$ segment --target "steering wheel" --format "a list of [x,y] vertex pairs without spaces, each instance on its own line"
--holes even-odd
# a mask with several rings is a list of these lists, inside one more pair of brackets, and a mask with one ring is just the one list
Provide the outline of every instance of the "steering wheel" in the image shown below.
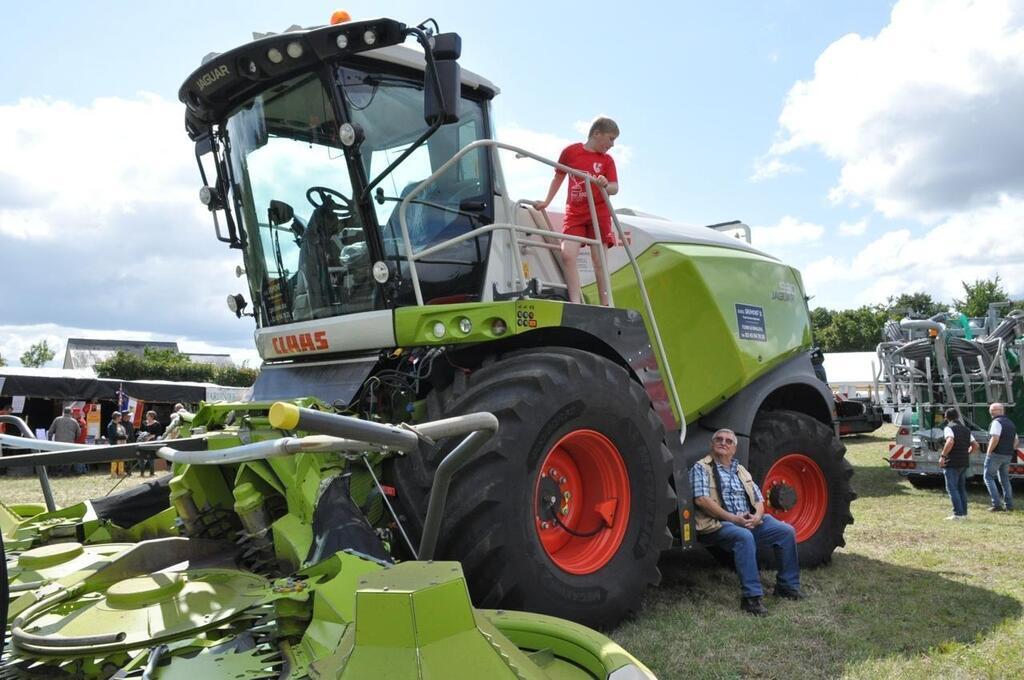
[[[337,205],[337,210],[351,211],[351,201],[341,193],[331,188],[320,186],[311,186],[306,193],[306,199],[314,208],[318,208],[329,203]],[[340,200],[340,205],[335,204],[334,199]],[[314,196],[319,197],[319,202],[314,200]]]

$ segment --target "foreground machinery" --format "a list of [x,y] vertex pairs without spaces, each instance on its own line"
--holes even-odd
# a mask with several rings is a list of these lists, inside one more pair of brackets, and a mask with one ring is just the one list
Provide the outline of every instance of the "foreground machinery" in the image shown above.
[[[55,457],[83,462],[156,454],[174,464],[175,473],[128,492],[49,512],[37,507],[0,505],[0,530],[6,552],[0,608],[7,623],[0,678],[466,678],[643,680],[655,676],[611,640],[583,626],[539,614],[473,609],[460,564],[432,560],[451,476],[474,456],[499,426],[491,414],[472,414],[402,429],[292,405],[252,403],[243,408],[206,406],[196,414],[192,430],[208,430],[192,438],[147,446],[79,447],[63,452],[32,454],[14,464],[51,461]],[[452,438],[459,442],[437,470],[416,559],[396,564],[389,552],[390,531],[374,528],[384,514],[385,500],[377,480],[382,459],[416,451],[422,440]],[[59,449],[61,445],[2,435],[10,446]],[[284,438],[269,423],[284,420],[290,430],[326,433]]]
[[[238,640],[245,625],[217,618],[220,610],[252,612],[259,637],[239,643],[250,658],[273,652],[319,678],[319,653],[345,654],[359,648],[360,609],[353,644],[344,640],[352,611],[337,603],[297,607],[302,593],[340,580],[359,603],[365,587],[391,593],[399,586],[353,578],[355,558],[384,574],[421,569],[424,556],[459,561],[474,605],[502,610],[474,614],[479,629],[506,650],[481,622],[482,616],[536,663],[567,658],[593,674],[645,672],[624,655],[620,667],[599,666],[529,623],[521,635],[499,624],[513,609],[552,615],[595,627],[611,626],[639,607],[644,588],[659,581],[658,560],[663,550],[696,545],[687,471],[720,426],[739,434],[739,456],[765,491],[769,512],[794,525],[804,566],[828,563],[850,521],[851,473],[835,428],[832,395],[813,373],[807,303],[799,273],[732,234],[748,231],[740,222],[693,228],[628,210],[613,215],[620,244],[605,255],[613,307],[567,304],[558,249],[562,236],[548,216],[510,198],[499,157],[501,149],[550,173],[556,163],[493,140],[491,106],[497,87],[459,67],[459,36],[377,18],[271,35],[209,59],[184,83],[180,93],[219,240],[241,251],[250,294],[228,298],[235,314],[255,317],[257,346],[264,360],[251,403],[205,405],[166,457],[177,462],[171,485],[98,510],[94,503],[22,520],[4,535],[34,545],[73,538],[76,542],[186,541],[197,565],[206,563],[205,541],[240,540],[242,571],[268,580],[232,582],[230,593],[256,597],[254,606],[217,604],[198,596],[189,611],[221,626],[218,634],[175,644],[238,653],[216,641]],[[483,413],[495,416],[497,428],[454,476],[444,462],[460,456],[461,438],[434,426]],[[400,423],[416,436],[416,446],[371,434],[338,434],[322,418],[367,424]],[[126,596],[149,604],[185,585],[161,581],[125,585]],[[111,610],[110,581],[98,576],[80,594],[102,593]],[[22,623],[15,649],[51,625],[49,619],[32,629]],[[589,631],[591,648],[624,652]],[[595,295],[594,275],[583,272],[586,296]],[[579,172],[589,197],[604,192]],[[326,435],[359,441],[346,450]],[[378,624],[401,611],[380,607]],[[266,459],[248,460],[254,446]],[[410,37],[423,51],[401,46]]]
[[[908,319],[888,322],[884,328],[885,340],[877,346],[878,365],[874,392],[882,406],[893,413],[893,422],[898,428],[895,440],[889,447],[889,466],[915,486],[923,487],[943,485],[943,472],[939,465],[939,457],[945,442],[943,434],[945,409],[954,407],[981,446],[978,455],[971,456],[970,476],[982,476],[991,420],[987,406],[994,402],[1002,402],[1010,419],[1017,423],[1024,422],[1024,375],[1020,359],[1024,353],[1024,311],[1014,309],[1001,318],[997,311],[1008,303],[993,304],[986,317],[970,319],[959,314],[942,313],[927,319]],[[1018,449],[1009,469],[1011,479],[1024,479],[1024,452]]]

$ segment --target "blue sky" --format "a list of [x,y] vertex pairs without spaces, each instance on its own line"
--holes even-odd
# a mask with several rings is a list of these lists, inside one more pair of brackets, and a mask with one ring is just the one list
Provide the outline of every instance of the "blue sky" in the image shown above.
[[[883,301],[887,296],[921,289],[949,301],[963,279],[999,274],[1012,294],[1024,298],[1023,133],[1016,121],[1024,101],[1024,23],[1020,0],[770,1],[705,3],[456,3],[378,2],[343,5],[357,19],[385,15],[413,24],[429,16],[463,36],[463,65],[500,85],[495,111],[499,137],[556,155],[560,143],[580,139],[579,124],[602,112],[620,122],[620,205],[699,225],[741,218],[753,227],[754,244],[801,268],[814,303],[838,308]],[[224,295],[243,289],[194,196],[199,185],[176,101],[177,88],[206,52],[226,50],[248,40],[253,32],[323,24],[335,7],[309,2],[164,3],[91,2],[74,5],[29,4],[0,27],[7,62],[0,76],[0,239],[0,267],[13,298],[0,321],[0,353],[11,363],[32,342],[45,337],[60,346],[69,334],[178,339],[189,349],[226,351],[252,359],[251,322],[228,315]],[[525,177],[521,195],[543,191],[544,178]]]

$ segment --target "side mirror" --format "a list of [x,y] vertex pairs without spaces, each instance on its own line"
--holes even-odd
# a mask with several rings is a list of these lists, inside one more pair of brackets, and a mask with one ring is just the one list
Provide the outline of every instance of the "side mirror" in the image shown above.
[[275,225],[282,225],[292,220],[294,216],[294,210],[289,204],[276,200],[271,200],[268,212],[268,217],[270,222]]
[[459,121],[458,110],[461,92],[461,68],[457,61],[461,53],[461,37],[455,33],[440,33],[432,37],[432,49],[434,68],[441,91],[437,91],[435,80],[431,73],[425,72],[424,118],[428,125],[453,123]]

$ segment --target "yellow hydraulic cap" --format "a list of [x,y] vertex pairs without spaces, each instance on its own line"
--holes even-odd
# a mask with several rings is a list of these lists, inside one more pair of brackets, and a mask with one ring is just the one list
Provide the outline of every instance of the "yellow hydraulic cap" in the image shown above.
[[287,430],[294,430],[298,425],[300,412],[298,407],[292,404],[281,402],[276,402],[272,406],[269,412],[269,420],[272,427]]

